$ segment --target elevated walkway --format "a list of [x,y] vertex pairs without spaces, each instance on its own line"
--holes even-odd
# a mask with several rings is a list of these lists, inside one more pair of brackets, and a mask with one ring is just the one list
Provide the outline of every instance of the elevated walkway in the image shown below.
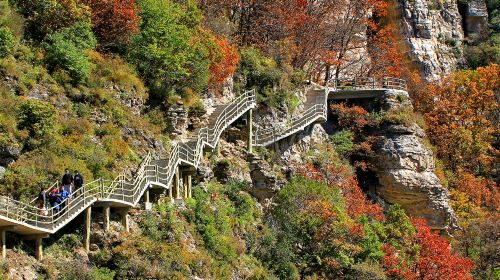
[[[283,122],[264,129],[258,126],[254,136],[252,129],[252,109],[256,107],[256,98],[254,90],[244,93],[228,104],[217,107],[209,117],[208,125],[197,130],[192,138],[185,142],[176,144],[169,153],[167,157],[161,158],[151,152],[144,158],[133,178],[128,178],[123,174],[112,180],[100,179],[87,183],[70,199],[66,201],[66,205],[59,211],[55,208],[48,209],[48,213],[42,213],[36,206],[36,199],[29,203],[25,203],[6,197],[0,196],[0,245],[2,245],[2,254],[5,258],[5,231],[14,232],[27,238],[37,238],[37,257],[41,258],[41,239],[59,230],[82,213],[86,211],[86,231],[84,241],[87,250],[89,245],[90,215],[90,207],[95,206],[103,207],[105,215],[105,227],[109,228],[109,208],[125,208],[123,223],[128,226],[127,208],[137,207],[142,197],[146,205],[149,204],[149,189],[163,189],[172,201],[191,197],[191,173],[198,168],[202,156],[206,149],[215,149],[224,130],[237,120],[246,114],[248,119],[249,152],[252,146],[264,147],[288,137],[303,130],[314,123],[322,123],[326,121],[328,109],[328,99],[337,99],[360,98],[377,95],[388,89],[407,90],[403,80],[385,78],[381,83],[372,78],[364,78],[348,83],[337,83],[332,87],[322,87],[315,85],[308,91],[304,109],[299,115]],[[57,182],[47,192],[58,186]]]

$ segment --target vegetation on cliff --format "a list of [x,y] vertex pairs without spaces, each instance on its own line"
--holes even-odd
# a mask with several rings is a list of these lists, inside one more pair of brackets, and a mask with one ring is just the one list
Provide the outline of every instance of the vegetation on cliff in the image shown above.
[[[433,83],[425,84],[419,78],[407,73],[401,54],[396,47],[395,26],[386,20],[390,2],[382,0],[319,1],[153,0],[0,0],[0,194],[27,201],[42,187],[49,187],[66,167],[79,170],[88,182],[95,178],[112,178],[124,170],[133,170],[145,154],[152,149],[161,152],[169,145],[166,112],[173,105],[180,105],[189,112],[201,112],[203,97],[218,98],[229,84],[237,91],[255,88],[260,106],[293,110],[301,103],[294,91],[306,78],[324,84],[345,77],[376,75],[406,76],[412,82],[410,92],[415,106],[422,117],[409,111],[392,111],[381,114],[371,113],[357,106],[336,105],[331,108],[338,118],[340,130],[314,154],[295,168],[299,171],[277,194],[267,212],[245,190],[244,183],[232,181],[224,185],[215,181],[196,188],[194,197],[178,208],[161,201],[151,213],[139,213],[133,218],[138,228],[129,234],[116,230],[112,238],[104,233],[94,239],[98,247],[89,254],[82,253],[79,231],[54,237],[44,262],[33,267],[42,277],[68,279],[158,278],[183,279],[190,277],[221,279],[445,279],[495,279],[500,273],[496,259],[500,197],[497,183],[499,67],[491,62],[498,62],[498,34],[494,34],[467,48],[468,62],[473,69],[458,71]],[[405,125],[416,122],[426,130],[438,161],[438,176],[451,193],[453,206],[462,228],[450,243],[431,231],[423,221],[409,217],[397,205],[385,210],[368,200],[358,184],[354,169],[368,169],[372,140],[365,132],[382,122]],[[13,253],[23,257],[28,247],[19,245]],[[11,263],[0,263],[0,272],[5,273]],[[346,159],[354,153],[356,157],[351,167]],[[493,13],[490,24],[495,25],[499,15]]]

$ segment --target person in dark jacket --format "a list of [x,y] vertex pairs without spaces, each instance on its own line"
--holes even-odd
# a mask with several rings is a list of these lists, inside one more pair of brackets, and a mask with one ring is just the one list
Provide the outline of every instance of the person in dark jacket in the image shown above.
[[43,187],[41,187],[38,195],[37,202],[37,206],[39,210],[39,214],[43,216],[46,216],[46,195],[45,191]]
[[75,170],[75,175],[74,173],[73,180],[74,190],[73,197],[75,197],[80,191],[84,183],[84,180],[82,176],[78,171],[79,170]]
[[62,179],[62,184],[66,190],[67,192],[71,193],[72,189],[73,177],[68,169],[66,169]]

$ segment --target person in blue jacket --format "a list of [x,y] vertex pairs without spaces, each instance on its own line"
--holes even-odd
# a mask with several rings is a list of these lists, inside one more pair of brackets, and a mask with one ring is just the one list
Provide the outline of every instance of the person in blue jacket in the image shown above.
[[70,194],[66,189],[64,185],[61,185],[57,194],[57,198],[58,212],[61,216],[66,211],[65,207],[67,204]]

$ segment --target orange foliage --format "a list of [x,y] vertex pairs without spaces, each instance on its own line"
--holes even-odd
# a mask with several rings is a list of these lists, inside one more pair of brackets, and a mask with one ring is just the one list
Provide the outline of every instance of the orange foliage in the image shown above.
[[211,57],[212,62],[209,67],[209,84],[211,88],[220,87],[226,80],[229,77],[235,72],[239,59],[239,57],[237,49],[229,44],[229,43],[226,39],[214,37],[214,42],[216,43],[217,49],[216,51],[212,52]]
[[488,180],[483,178],[477,177],[472,174],[462,170],[457,171],[457,177],[453,179],[451,183],[455,190],[466,194],[471,202],[478,206],[485,207],[493,210],[500,211],[500,193],[497,184],[492,180]]
[[92,23],[94,32],[96,35],[100,44],[101,48],[112,48],[128,42],[131,36],[138,32],[138,10],[135,4],[135,0],[84,0],[82,1],[92,9]]
[[371,67],[372,69],[371,74],[376,77],[401,77],[401,65],[402,57],[397,47],[396,41],[393,35],[395,27],[394,25],[388,25],[375,32],[370,41],[371,47],[371,57],[372,63]]
[[428,127],[427,132],[433,144],[437,147],[439,156],[444,160],[446,165],[453,170],[460,168],[478,174],[487,173],[492,169],[499,152],[493,145],[495,135],[500,131],[495,121],[495,115],[499,107],[498,103],[495,97],[495,91],[498,90],[500,69],[496,64],[475,70],[459,71],[445,78],[440,82],[435,82],[419,93],[425,96],[420,97],[419,104],[427,111],[424,115]]

